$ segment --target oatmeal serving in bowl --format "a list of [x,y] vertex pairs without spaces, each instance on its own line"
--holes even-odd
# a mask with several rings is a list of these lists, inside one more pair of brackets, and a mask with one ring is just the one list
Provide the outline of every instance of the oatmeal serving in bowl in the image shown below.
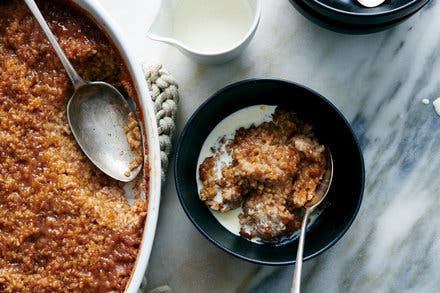
[[[289,237],[300,227],[301,219],[301,208],[314,197],[316,189],[325,171],[326,163],[324,146],[319,144],[313,133],[311,126],[298,119],[294,113],[266,105],[257,105],[240,110],[232,115],[241,117],[240,121],[245,121],[246,113],[253,111],[258,111],[266,113],[266,120],[260,124],[254,122],[248,127],[242,127],[227,135],[218,137],[215,146],[209,146],[209,141],[202,146],[201,157],[205,156],[204,148],[210,148],[212,154],[205,158],[199,158],[202,162],[199,166],[199,178],[201,182],[200,197],[210,209],[224,213],[237,209],[242,209],[237,217],[240,227],[239,234],[248,239],[255,239],[265,241],[277,241]],[[211,132],[214,137],[218,134],[216,129],[220,127],[224,132],[227,117]],[[223,215],[216,213],[218,219],[222,222]]]
[[[66,105],[74,90],[68,77],[45,35],[22,0],[6,0],[0,2],[0,291],[13,292],[27,291],[44,292],[121,292],[127,289],[139,264],[146,265],[145,259],[139,260],[139,255],[149,258],[145,248],[145,229],[151,196],[156,197],[156,193],[150,194],[151,184],[155,185],[157,175],[151,172],[158,163],[150,158],[152,140],[154,147],[154,127],[144,121],[144,114],[150,113],[144,101],[139,100],[145,93],[139,93],[139,84],[134,76],[131,62],[106,33],[75,3],[68,1],[37,1],[38,5],[68,58],[81,76],[88,80],[103,80],[117,87],[126,97],[130,97],[136,105],[136,115],[140,122],[144,141],[139,145],[140,133],[128,129],[127,139],[131,141],[134,147],[142,149],[143,172],[130,184],[124,184],[108,177],[94,166],[81,151],[70,130],[66,115]],[[94,5],[81,3],[92,11],[100,11]],[[143,275],[141,267],[138,274]]]
[[196,228],[211,242],[228,253],[245,260],[266,265],[283,265],[295,263],[295,257],[298,245],[297,228],[303,217],[303,205],[314,199],[314,190],[329,167],[328,151],[331,151],[332,181],[323,206],[311,217],[306,229],[307,239],[304,248],[304,260],[309,259],[325,251],[341,238],[353,222],[361,202],[364,183],[364,170],[362,154],[348,122],[332,103],[314,91],[293,82],[275,79],[251,79],[238,82],[225,87],[212,95],[199,107],[187,122],[178,141],[175,159],[174,171],[177,194],[184,211]]

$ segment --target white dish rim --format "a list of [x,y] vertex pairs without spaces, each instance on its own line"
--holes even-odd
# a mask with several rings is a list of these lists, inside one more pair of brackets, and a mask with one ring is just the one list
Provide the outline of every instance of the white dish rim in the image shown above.
[[152,248],[156,230],[159,211],[161,192],[161,169],[159,139],[154,107],[149,93],[147,84],[141,67],[119,27],[100,4],[94,0],[72,0],[73,3],[77,4],[80,8],[84,9],[95,22],[105,32],[115,45],[124,60],[133,80],[138,96],[144,123],[143,125],[146,136],[148,148],[144,153],[145,157],[149,159],[148,163],[149,169],[148,196],[148,207],[142,240],[135,266],[130,279],[125,290],[128,293],[135,293],[139,289],[147,267]]

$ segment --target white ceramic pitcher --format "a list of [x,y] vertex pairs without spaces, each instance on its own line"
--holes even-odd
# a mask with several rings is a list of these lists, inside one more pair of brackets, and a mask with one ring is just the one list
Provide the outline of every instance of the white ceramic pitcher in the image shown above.
[[[148,35],[151,39],[167,43],[179,49],[182,53],[200,63],[211,64],[217,64],[226,62],[236,57],[247,47],[255,33],[260,19],[261,11],[261,0],[247,0],[252,13],[252,20],[246,28],[246,33],[237,41],[233,42],[225,48],[213,51],[205,51],[187,43],[183,40],[179,40],[175,32],[175,20],[178,12],[180,1],[187,1],[185,0],[162,0],[159,11],[148,32]],[[209,1],[223,1],[221,0],[205,0],[203,4],[209,5]]]

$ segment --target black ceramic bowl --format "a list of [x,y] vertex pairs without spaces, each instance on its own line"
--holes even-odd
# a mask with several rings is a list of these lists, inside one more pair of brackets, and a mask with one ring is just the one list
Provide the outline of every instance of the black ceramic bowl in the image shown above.
[[227,116],[245,107],[262,104],[279,106],[293,111],[304,121],[311,124],[319,141],[330,148],[334,162],[334,177],[328,196],[329,205],[308,229],[303,258],[309,259],[328,249],[341,238],[351,225],[360,207],[364,186],[364,171],[363,158],[355,137],[348,123],[341,113],[326,99],[317,93],[303,86],[283,80],[257,79],[239,82],[226,87],[216,93],[198,108],[186,125],[179,139],[175,161],[175,179],[179,199],[185,212],[197,229],[213,243],[233,255],[252,262],[271,265],[294,264],[297,247],[297,239],[277,244],[259,244],[251,242],[226,230],[214,217],[205,205],[199,198],[196,179],[196,171],[198,158],[202,145],[213,128]]
[[380,6],[373,8],[367,8],[362,6],[355,0],[289,0],[300,13],[317,24],[321,26],[338,32],[354,34],[362,34],[375,32],[387,29],[407,19],[414,14],[430,1],[428,0],[387,0]]

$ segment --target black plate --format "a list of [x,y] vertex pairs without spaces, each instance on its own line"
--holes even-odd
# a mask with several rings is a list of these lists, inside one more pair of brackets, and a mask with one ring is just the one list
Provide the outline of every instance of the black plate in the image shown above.
[[362,6],[355,0],[302,0],[310,9],[334,21],[343,22],[348,24],[361,25],[380,25],[400,20],[414,13],[424,6],[430,0],[387,0],[380,6],[373,8],[367,8]]
[[394,21],[380,24],[381,25],[369,25],[361,24],[355,25],[333,20],[327,17],[322,15],[311,9],[301,0],[289,0],[294,7],[305,17],[314,23],[322,27],[336,32],[348,34],[368,34],[377,32],[385,30],[393,27],[402,22],[406,20],[410,17],[418,11],[401,19],[398,19]]
[[175,181],[179,199],[186,214],[198,230],[217,246],[238,257],[256,263],[274,265],[294,264],[298,241],[291,241],[280,245],[258,244],[249,241],[228,231],[217,221],[204,204],[199,199],[196,180],[196,170],[199,153],[206,138],[215,126],[224,118],[242,108],[253,105],[264,104],[281,106],[295,112],[305,121],[313,125],[314,131],[321,143],[326,144],[331,150],[334,161],[334,178],[328,196],[329,205],[308,232],[304,253],[305,259],[309,259],[326,250],[339,240],[351,225],[360,207],[364,186],[364,171],[363,158],[355,137],[348,123],[339,111],[326,99],[317,93],[303,86],[283,80],[258,79],[239,82],[226,87],[213,95],[197,109],[186,125],[179,139],[175,160]]

